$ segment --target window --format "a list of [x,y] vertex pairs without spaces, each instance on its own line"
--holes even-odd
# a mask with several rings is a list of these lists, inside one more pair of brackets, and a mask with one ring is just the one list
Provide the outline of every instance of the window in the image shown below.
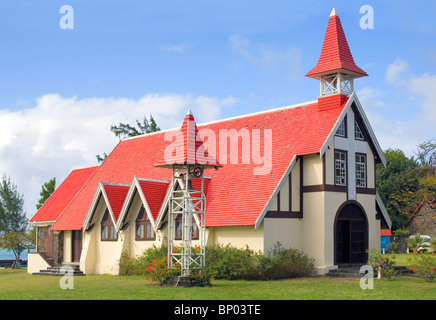
[[136,228],[135,226],[136,234],[135,239],[138,240],[155,240],[155,234],[152,226],[143,206],[142,206],[138,214],[136,221]]
[[360,140],[364,140],[364,137],[362,131],[361,131],[359,126],[357,122],[355,120],[355,139]]
[[346,137],[346,128],[345,119],[344,119],[339,126],[336,132],[336,136]]
[[346,152],[340,151],[335,151],[335,185],[342,186],[346,186],[346,176],[347,160],[347,156]]
[[362,154],[356,154],[355,160],[356,164],[356,187],[365,188],[366,186],[366,155]]
[[[175,235],[175,239],[180,240],[182,239],[182,215],[178,215],[175,222],[175,230],[176,234]],[[191,239],[195,240],[198,239],[199,239],[199,231],[197,225],[193,217],[192,220],[192,230]]]
[[115,230],[115,226],[113,224],[109,215],[108,209],[106,209],[103,218],[101,222],[101,240],[104,241],[116,241],[117,239],[117,234]]

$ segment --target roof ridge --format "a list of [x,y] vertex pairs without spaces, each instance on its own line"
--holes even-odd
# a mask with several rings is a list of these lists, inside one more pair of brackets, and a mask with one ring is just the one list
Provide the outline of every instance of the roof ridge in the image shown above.
[[[197,124],[197,127],[200,127],[221,122],[229,121],[257,115],[270,113],[275,112],[282,110],[291,109],[313,104],[319,102],[316,100],[312,100],[306,102],[285,106],[259,111],[248,114],[241,115],[227,118],[216,120],[211,121],[203,123]],[[131,137],[127,137],[120,140],[122,141],[131,140],[157,134],[169,132],[177,130],[180,130],[180,127],[172,128],[154,132],[150,133],[146,133],[144,134]]]
[[104,185],[120,186],[125,187],[130,187],[130,184],[117,183],[109,182],[100,181],[101,184]]
[[142,178],[136,177],[137,180],[140,181],[158,182],[161,183],[170,183],[170,181],[166,180],[153,179],[147,178]]

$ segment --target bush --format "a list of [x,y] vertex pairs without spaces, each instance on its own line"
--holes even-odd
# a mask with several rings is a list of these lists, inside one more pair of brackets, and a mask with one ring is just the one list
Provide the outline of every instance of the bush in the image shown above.
[[381,271],[382,275],[388,277],[390,280],[395,275],[395,271],[394,267],[393,267],[395,263],[394,258],[395,260],[395,255],[391,255],[390,257],[386,255],[382,255],[380,251],[378,249],[372,248],[369,250],[368,259],[368,265],[369,265],[374,269],[378,271],[379,270]]
[[[260,251],[256,252],[247,246],[243,248],[238,248],[234,247],[229,244],[225,246],[220,244],[206,247],[206,265],[202,272],[193,271],[192,276],[200,279],[202,283],[208,284],[210,279],[219,279],[234,280],[238,279],[253,280],[262,280],[292,278],[313,275],[315,271],[314,260],[299,250],[295,249],[285,249],[279,244],[275,245],[274,249],[270,251],[266,257]],[[158,248],[154,246],[143,252],[140,256],[133,258],[129,258],[127,252],[123,252],[120,262],[120,275],[141,275],[161,284],[167,276],[175,276],[180,274],[180,265],[172,270],[167,270],[167,246],[162,246]]]
[[429,282],[433,282],[436,276],[436,254],[430,254],[424,253],[422,254],[418,254],[414,252],[413,256],[413,260],[411,260],[412,264],[408,268],[422,277]]
[[269,252],[267,262],[267,267],[264,272],[265,276],[265,279],[279,279],[301,277],[315,275],[315,260],[306,255],[304,252],[296,249],[286,249],[282,247],[280,243],[277,243],[271,251]]

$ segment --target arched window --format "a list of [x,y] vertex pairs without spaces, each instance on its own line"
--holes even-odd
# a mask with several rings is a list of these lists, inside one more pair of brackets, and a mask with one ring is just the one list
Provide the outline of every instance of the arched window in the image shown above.
[[142,206],[139,212],[136,220],[136,224],[135,228],[136,232],[135,239],[138,240],[155,240],[155,234],[152,226],[143,206]]
[[106,209],[103,218],[101,222],[101,240],[104,241],[116,241],[117,239],[118,234],[116,233],[115,228],[109,215],[108,209]]

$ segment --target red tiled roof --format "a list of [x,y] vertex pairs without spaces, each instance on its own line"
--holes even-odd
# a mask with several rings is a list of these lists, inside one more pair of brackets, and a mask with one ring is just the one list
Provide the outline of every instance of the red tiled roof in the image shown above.
[[367,76],[367,73],[357,66],[355,63],[351,53],[342,27],[340,19],[333,11],[329,19],[327,28],[321,53],[319,60],[316,66],[305,75],[317,79],[319,79],[321,75],[323,75],[339,71],[340,70],[347,70],[353,72],[356,77]]
[[137,179],[140,185],[143,193],[145,197],[154,219],[156,219],[170,184],[170,183],[166,182],[162,182],[145,179]]
[[[211,178],[207,185],[207,226],[254,225],[290,164],[294,156],[318,153],[332,130],[348,100],[337,100],[333,103],[328,103],[328,96],[321,101],[329,106],[321,108],[317,101],[291,107],[283,108],[197,126],[201,135],[203,129],[207,129],[216,136],[216,151],[215,158],[219,160],[222,166],[218,171],[211,169],[205,171]],[[154,166],[164,158],[165,149],[171,142],[164,140],[165,133],[177,131],[169,130],[127,139],[120,142],[110,154],[53,226],[51,230],[80,230],[97,187],[100,181],[115,181],[122,184],[130,184],[134,176],[152,179],[171,181],[172,170]],[[249,164],[245,164],[247,154],[242,152],[242,139],[237,140],[239,145],[236,159],[231,157],[231,142],[227,141],[227,148],[220,150],[221,134],[226,131],[233,130],[240,133],[248,132],[250,140]],[[270,168],[255,157],[256,149],[260,149],[260,156],[264,156],[265,137],[269,131],[271,135],[272,151]],[[266,169],[265,175],[254,175],[255,168]]]
[[109,202],[109,206],[111,207],[113,215],[114,215],[115,221],[117,221],[130,186],[128,185],[121,185],[115,184],[103,183],[103,187]]
[[392,236],[392,233],[390,229],[381,229],[381,236]]
[[59,218],[59,217],[65,209],[96,170],[99,166],[94,166],[92,167],[73,170],[43,205],[30,220],[31,222],[50,221],[54,221]]
[[208,151],[203,149],[203,141],[197,139],[198,133],[198,129],[194,117],[189,110],[186,116],[180,130],[178,131],[174,142],[170,148],[171,152],[165,153],[164,157],[155,165],[157,166],[171,168],[175,164],[203,164],[211,166],[219,166],[219,165],[215,158],[208,153]]

